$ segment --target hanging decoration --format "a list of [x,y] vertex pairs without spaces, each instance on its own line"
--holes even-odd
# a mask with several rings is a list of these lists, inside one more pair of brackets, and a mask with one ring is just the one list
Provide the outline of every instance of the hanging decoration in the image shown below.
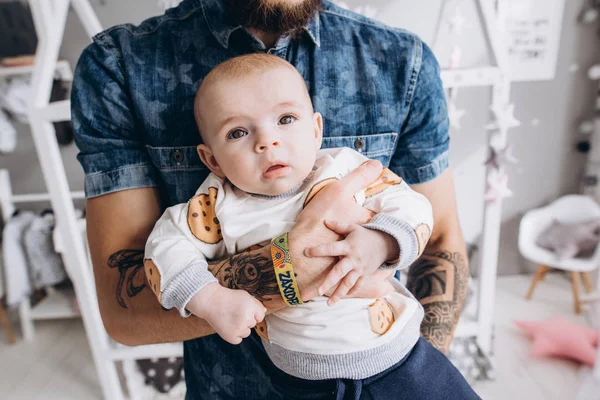
[[594,130],[594,120],[585,120],[580,123],[578,128],[579,132],[584,138],[579,140],[576,144],[575,147],[578,152],[583,154],[587,154],[591,149],[591,141],[590,136]]
[[501,170],[492,170],[488,176],[487,181],[487,188],[484,197],[485,201],[494,202],[513,195],[513,193],[508,187],[508,176]]
[[458,34],[462,34],[463,28],[464,30],[466,20],[459,6],[455,10],[454,14],[448,21],[450,27],[450,31],[453,33]]
[[[457,37],[462,36],[463,30],[466,24],[466,20],[459,6],[454,9],[453,15],[449,18],[444,18],[445,11],[448,4],[443,4],[438,25],[441,25],[442,19],[448,27],[448,30],[452,41],[456,41]],[[458,87],[448,88],[448,112],[450,124],[451,127],[456,130],[461,129],[460,119],[466,114],[466,110],[456,108],[456,100],[458,93]],[[456,44],[453,44],[449,57],[448,64],[448,70],[455,70],[460,67],[462,56],[462,47]],[[437,31],[435,36],[437,39]]]
[[488,158],[485,163],[486,166],[490,166],[498,170],[507,165],[511,164],[515,165],[518,164],[518,160],[514,157],[511,151],[513,147],[507,146],[501,149],[496,148],[493,146],[489,146],[490,154]]
[[600,64],[597,64],[593,66],[588,70],[588,75],[589,79],[594,80],[599,80],[600,78]]
[[578,21],[583,24],[591,24],[597,20],[600,13],[600,0],[589,0],[587,5],[583,8],[578,17]]
[[486,191],[483,198],[487,201],[493,202],[513,195],[512,191],[508,188],[508,177],[504,171],[504,167],[510,164],[516,165],[519,161],[513,156],[510,146],[506,144],[505,139],[508,130],[520,126],[521,122],[514,117],[514,104],[500,105],[502,104],[494,104],[490,107],[495,119],[492,123],[486,125],[485,129],[493,131],[489,141],[489,156],[485,163],[486,166],[494,169],[488,174]]
[[[582,121],[578,128],[580,134],[584,135],[584,138],[579,140],[575,146],[577,151],[584,154],[589,152],[585,176],[581,178],[581,189],[584,194],[590,195],[600,201],[600,192],[598,188],[600,171],[599,166],[599,160],[597,150],[593,151],[594,147],[598,146],[598,142],[600,137],[600,114],[600,89],[596,98],[594,114],[590,119]],[[588,71],[588,78],[593,81],[600,80],[600,64],[595,64]],[[593,3],[597,6],[600,5],[600,0],[593,2],[589,2],[591,7]]]
[[450,56],[449,63],[449,69],[457,69],[460,65],[460,63],[462,55],[462,51],[461,47],[455,45],[452,49]]
[[514,117],[514,104],[509,104],[505,106],[495,104],[490,107],[491,111],[493,112],[495,117],[495,121],[485,126],[486,130],[499,130],[502,132],[506,132],[510,129],[521,125],[521,122]]

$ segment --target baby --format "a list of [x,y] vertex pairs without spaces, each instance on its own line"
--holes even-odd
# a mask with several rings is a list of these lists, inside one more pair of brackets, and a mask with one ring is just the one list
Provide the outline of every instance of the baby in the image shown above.
[[[359,277],[368,276],[380,268],[393,270],[408,267],[423,251],[433,228],[432,208],[427,199],[414,191],[394,173],[386,168],[378,180],[354,196],[356,201],[377,214],[364,226],[328,221],[326,226],[346,238],[330,246],[319,246],[309,250],[312,256],[334,256],[339,258],[337,269],[343,273],[341,280],[331,271],[318,293],[334,290],[331,296],[320,296],[305,304],[300,299],[287,249],[287,232],[293,227],[299,213],[324,186],[349,173],[368,159],[350,148],[321,149],[323,117],[314,111],[304,80],[291,64],[273,55],[253,54],[231,59],[217,66],[206,76],[196,96],[195,116],[203,141],[198,147],[198,155],[211,172],[190,201],[168,208],[157,223],[146,244],[145,257],[146,274],[151,287],[164,308],[176,307],[183,316],[195,315],[206,320],[224,340],[237,345],[256,325],[267,353],[276,366],[289,375],[312,380],[340,378],[363,379],[379,373],[396,364],[406,356],[418,340],[423,309],[410,293],[395,280],[390,281],[396,290],[380,299],[343,298]],[[270,245],[280,290],[289,307],[265,317],[266,308],[248,292],[221,287],[207,268],[207,261],[239,252],[254,245]]]

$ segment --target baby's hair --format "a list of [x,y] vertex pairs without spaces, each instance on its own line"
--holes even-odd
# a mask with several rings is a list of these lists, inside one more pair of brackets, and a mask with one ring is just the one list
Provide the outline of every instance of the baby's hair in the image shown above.
[[213,80],[217,80],[229,78],[238,78],[243,77],[253,72],[262,71],[277,67],[287,67],[297,72],[296,68],[291,64],[282,58],[270,54],[262,53],[252,53],[229,59],[219,64],[210,71],[205,78],[202,84],[209,83]]
[[[279,57],[270,54],[262,53],[252,53],[229,59],[215,66],[206,76],[202,82],[196,94],[194,106],[194,113],[197,124],[199,128],[199,117],[198,106],[202,91],[202,88],[216,82],[227,79],[238,79],[243,78],[253,73],[261,71],[262,72],[279,67],[288,68],[296,73],[300,79],[305,80],[294,66],[287,61]],[[307,89],[305,94],[310,98]]]

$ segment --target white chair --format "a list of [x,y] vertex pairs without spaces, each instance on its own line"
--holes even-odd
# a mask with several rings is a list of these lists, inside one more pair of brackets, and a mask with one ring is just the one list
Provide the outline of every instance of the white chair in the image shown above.
[[523,257],[539,265],[538,269],[534,276],[526,298],[530,299],[537,284],[542,280],[549,269],[554,268],[571,272],[571,280],[575,306],[575,313],[579,314],[581,310],[579,291],[579,283],[581,278],[586,292],[591,292],[592,286],[588,272],[597,268],[600,264],[600,246],[598,246],[592,256],[585,258],[558,259],[554,253],[537,245],[536,241],[539,235],[555,220],[564,223],[573,223],[586,221],[600,216],[600,207],[592,198],[582,195],[567,195],[542,208],[532,210],[526,213],[520,222],[519,241],[519,249]]

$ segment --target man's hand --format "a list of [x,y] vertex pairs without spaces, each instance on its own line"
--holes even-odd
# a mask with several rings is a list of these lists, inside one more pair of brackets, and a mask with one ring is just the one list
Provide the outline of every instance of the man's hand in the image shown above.
[[339,257],[339,260],[330,271],[318,290],[319,294],[322,295],[331,289],[335,289],[328,299],[328,305],[333,305],[347,294],[351,289],[360,287],[359,282],[369,277],[386,261],[397,257],[399,253],[397,242],[390,236],[383,232],[365,228],[357,224],[351,224],[334,221],[324,221],[327,227],[338,234],[346,237],[342,240],[321,245],[306,250],[305,254],[310,257]]
[[300,214],[296,224],[289,233],[288,237],[291,258],[302,299],[307,301],[317,296],[319,287],[324,280],[331,266],[335,261],[335,257],[310,258],[304,255],[304,249],[337,240],[338,235],[325,226],[324,221],[329,220],[342,221],[346,223],[365,224],[372,218],[373,213],[357,204],[354,199],[354,194],[367,186],[378,178],[383,168],[379,161],[370,160],[341,179],[326,186],[313,198]]

